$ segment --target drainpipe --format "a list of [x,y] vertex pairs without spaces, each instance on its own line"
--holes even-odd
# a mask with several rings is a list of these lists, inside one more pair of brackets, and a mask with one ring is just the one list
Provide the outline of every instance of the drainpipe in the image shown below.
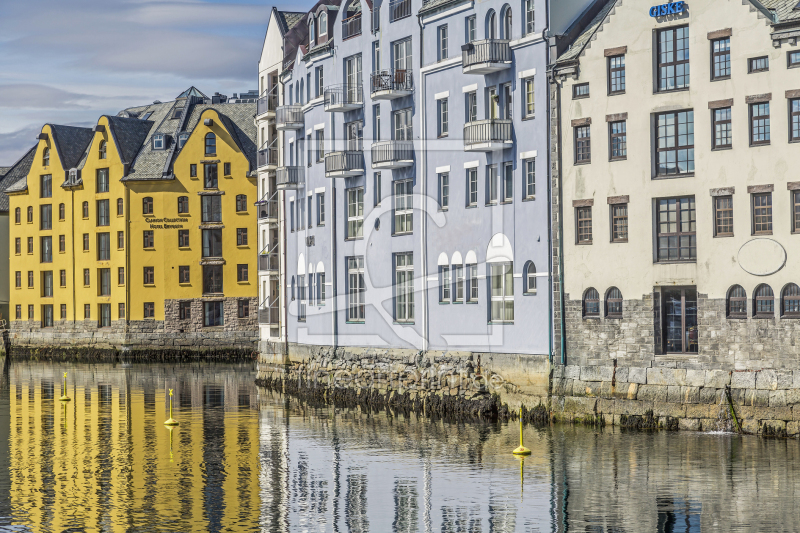
[[[332,308],[332,347],[335,355],[338,344],[338,312],[337,289],[338,283],[336,226],[337,222],[336,213],[336,178],[330,180],[331,184],[331,252],[332,300],[333,304]],[[328,113],[329,117],[329,134],[331,150],[335,149],[334,132],[334,117],[335,113]],[[333,58],[334,72],[336,72],[336,58],[338,54],[338,47],[333,47]],[[364,98],[362,84],[362,102]],[[365,183],[366,181],[366,168],[365,170]],[[324,97],[324,88],[323,90],[323,99]]]
[[425,96],[426,74],[421,71],[424,64],[423,52],[424,48],[424,27],[418,14],[418,24],[420,28],[420,37],[419,41],[420,53],[420,90],[421,128],[421,167],[420,190],[422,199],[420,203],[421,217],[421,256],[422,278],[422,350],[427,351],[429,343],[428,299],[427,274],[427,228],[428,220],[425,200],[427,177],[426,101]]
[[559,270],[558,274],[560,291],[559,290],[561,320],[560,321],[560,336],[561,364],[566,366],[565,325],[564,271],[563,242],[563,190],[562,192],[563,184],[561,179],[562,171],[562,141],[561,118],[561,88],[555,76],[552,77],[556,85],[556,107],[558,111],[557,131],[558,169],[559,182],[558,195],[559,224],[557,226],[559,242]]
[[75,263],[76,265],[75,256],[75,235],[74,226],[75,212],[74,189],[70,187],[71,199],[71,207],[72,211],[71,215],[71,229],[72,237],[71,241],[72,251],[72,289],[73,297],[72,295],[73,313],[73,332],[75,328],[77,320],[76,313],[76,304]]

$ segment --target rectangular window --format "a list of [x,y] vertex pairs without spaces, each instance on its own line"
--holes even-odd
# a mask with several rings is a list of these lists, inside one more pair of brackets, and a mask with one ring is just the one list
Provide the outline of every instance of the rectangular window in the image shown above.
[[440,288],[440,303],[450,303],[451,297],[451,291],[450,268],[449,266],[440,266],[439,278]]
[[320,226],[325,224],[325,192],[321,192],[316,194],[317,204],[317,225]]
[[592,244],[592,207],[590,206],[576,208],[576,232],[577,230],[576,240],[577,244]]
[[693,111],[683,111],[657,114],[657,157],[656,172],[657,176],[665,176],[686,174],[694,172]]
[[67,305],[65,304],[61,304],[60,307],[60,317],[62,320],[66,320],[67,316]]
[[96,202],[97,210],[97,226],[110,226],[110,210],[109,199],[104,200],[99,200]]
[[106,261],[110,260],[110,233],[97,233],[97,261]]
[[[65,235],[59,235],[59,252],[65,252]],[[19,253],[19,239],[17,239],[17,253]]]
[[472,91],[465,94],[466,118],[466,122],[474,122],[478,120],[477,113],[477,95],[476,91]]
[[490,264],[491,290],[490,322],[513,322],[514,316],[513,263],[510,262]]
[[524,181],[525,199],[531,199],[535,198],[535,158],[525,159],[523,163],[524,167]]
[[413,275],[413,253],[398,253],[394,255],[395,261],[395,320],[398,322],[410,322],[414,320],[414,298]]
[[214,294],[223,292],[223,265],[203,265],[203,292],[206,294]]
[[363,237],[363,198],[364,188],[353,188],[347,190],[347,231],[346,238],[351,239],[359,238]]
[[[17,237],[16,239],[15,237],[15,254],[20,255],[21,253],[21,238]],[[63,241],[64,235],[60,236],[60,243],[63,242]],[[60,246],[60,251],[64,251]]]
[[714,40],[711,42],[712,48],[712,58],[713,62],[712,69],[712,80],[729,79],[731,74],[730,62],[730,37]]
[[293,200],[289,202],[290,212],[289,220],[290,224],[290,231],[293,232],[295,231],[295,203]]
[[462,303],[464,300],[464,270],[462,265],[453,265],[454,291],[454,299],[455,303]]
[[610,158],[612,161],[617,160],[623,160],[627,158],[627,146],[626,121],[609,122],[610,142],[611,151]]
[[90,269],[86,268],[84,269],[83,270],[83,276],[84,286],[88,287],[89,285],[90,287]]
[[154,318],[155,314],[155,306],[154,302],[145,302],[143,306],[144,307],[143,312],[144,319],[145,318]]
[[248,239],[247,228],[237,228],[237,246],[248,246]]
[[789,99],[789,110],[790,116],[789,120],[790,124],[790,142],[796,141],[800,141],[800,99]]
[[437,101],[438,116],[437,129],[439,137],[443,137],[448,135],[449,131],[448,118],[448,98],[442,98]]
[[324,161],[324,156],[325,152],[324,145],[324,131],[319,129],[316,133],[316,148],[317,156],[316,160],[318,163]]
[[102,268],[98,270],[98,296],[110,296],[111,290],[111,285],[110,268]]
[[800,233],[800,191],[796,190],[791,191],[792,201],[792,233]]
[[754,235],[763,234],[772,234],[772,193],[759,193],[757,194],[752,194],[752,206],[753,233]]
[[195,164],[190,164],[190,177],[197,177],[197,165]]
[[479,290],[478,269],[476,264],[467,264],[468,284],[468,293],[467,295],[469,303],[477,303],[478,299]]
[[46,236],[40,238],[41,256],[41,263],[52,263],[52,237]]
[[438,60],[441,61],[448,59],[448,28],[446,24],[445,25],[439,26],[437,30],[438,40]]
[[143,269],[143,284],[150,285],[154,284],[154,267],[150,266],[144,266]]
[[440,209],[444,210],[448,209],[449,205],[449,173],[441,173],[438,175],[439,191],[439,203]]
[[124,319],[126,315],[125,310],[125,303],[119,303],[118,308],[118,313],[119,319]]
[[124,285],[125,283],[125,268],[123,267],[118,267],[118,285]]
[[466,42],[468,43],[472,42],[476,40],[476,19],[475,14],[466,18]]
[[52,230],[52,205],[49,204],[45,205],[40,205],[40,230]]
[[617,56],[608,57],[608,90],[609,94],[620,94],[625,92],[626,83],[625,74],[625,55],[619,55]]
[[657,70],[657,91],[665,91],[688,88],[690,80],[689,61],[689,26],[670,28],[658,31]]
[[52,271],[42,271],[42,297],[53,297],[53,275]]
[[34,318],[34,305],[30,304],[28,306],[28,318],[29,320],[33,320]]
[[17,320],[21,320],[22,313],[21,310],[21,305],[17,304],[15,308],[15,317]]
[[231,163],[229,162],[225,162],[224,164],[223,162],[224,176],[230,176],[231,174]]
[[611,238],[612,242],[628,242],[628,204],[611,204],[611,221],[612,233]]
[[360,256],[347,258],[348,284],[347,283],[348,304],[348,313],[347,320],[353,322],[363,322],[365,319],[365,292],[366,290],[364,272],[364,258]]
[[[307,199],[307,224],[309,229],[311,229],[313,225],[313,196],[308,194]],[[245,232],[246,234],[246,229]]]
[[714,198],[714,211],[715,233],[715,237],[724,237],[733,236],[733,207],[732,196],[719,196]]
[[202,234],[203,244],[202,257],[222,257],[222,229],[203,229]]
[[89,304],[84,304],[84,319],[88,320],[89,319],[91,318],[91,305]]
[[380,104],[373,104],[373,141],[377,142],[381,140],[380,129]]
[[187,320],[191,319],[191,301],[179,301],[179,320]]
[[[34,243],[33,238],[34,237],[28,237],[27,240],[27,253],[29,254],[33,254]],[[85,245],[84,250],[88,250],[88,234],[85,234],[84,237]]]
[[189,245],[189,230],[178,230],[178,239],[179,241],[178,246],[181,247],[188,247]]
[[794,68],[800,66],[800,51],[789,51],[787,54],[787,68]]
[[523,118],[533,118],[535,115],[535,101],[534,78],[528,78],[523,81],[524,93],[524,99]]
[[306,139],[307,155],[307,166],[310,168],[312,165],[313,158],[312,155],[312,138],[310,134],[309,133]]
[[406,108],[394,112],[393,115],[394,140],[413,141],[412,120],[411,108]]
[[16,271],[15,274],[15,287],[17,288],[21,288],[21,271]]
[[575,156],[575,164],[588,163],[591,161],[591,148],[590,125],[575,127],[574,130]]
[[154,230],[143,230],[143,248],[154,248]]
[[478,185],[477,168],[472,168],[467,170],[466,178],[467,198],[467,207],[473,207],[477,206],[478,200]]
[[204,302],[204,321],[203,323],[204,327],[215,327],[224,326],[224,302],[220,301],[213,301],[211,302]]
[[732,145],[732,132],[731,111],[731,107],[727,107],[712,110],[714,134],[714,140],[713,149],[719,149],[730,148]]
[[217,195],[203,195],[201,203],[201,219],[203,223],[216,222],[221,222],[221,196]]
[[590,90],[589,83],[587,82],[573,85],[572,99],[576,99],[587,98],[590,96]]
[[497,165],[490,165],[486,167],[486,205],[493,205],[497,204],[498,192],[498,186]]
[[40,178],[40,198],[52,198],[52,175],[47,175],[42,175]]
[[97,193],[105,193],[109,192],[109,169],[97,169],[96,183]]
[[373,178],[373,186],[374,202],[374,206],[380,206],[382,197],[381,186],[382,186],[381,181],[381,172],[375,172]]
[[190,266],[179,266],[179,283],[190,283]]
[[237,264],[237,282],[248,282],[249,278],[248,264]]
[[53,304],[47,304],[42,306],[42,322],[41,327],[45,328],[48,327],[53,327]]
[[217,164],[204,164],[204,188],[209,189],[216,189],[218,186],[218,179]]
[[752,58],[748,59],[748,72],[751,73],[767,71],[769,70],[769,65],[768,56],[762,56],[760,57]]
[[394,181],[394,234],[405,234],[413,232],[413,180]]
[[535,25],[535,21],[534,0],[524,0],[525,29],[525,35],[528,35],[534,33]]
[[672,288],[662,290],[663,310],[663,335],[666,341],[665,352],[670,353],[698,353],[697,307],[697,290],[693,287],[684,289]]
[[245,299],[239,299],[237,303],[238,310],[237,314],[238,318],[248,318],[250,315],[249,310],[250,312],[249,300]]
[[316,98],[323,96],[324,90],[324,68],[325,67],[321,66],[316,68]]
[[685,197],[681,198],[657,199],[657,262],[685,261],[696,261],[697,256],[696,243],[696,209],[694,197]]
[[750,104],[750,129],[751,145],[764,145],[770,143],[770,111],[769,102],[758,103]]
[[504,175],[502,185],[502,202],[513,202],[513,163],[507,163],[503,165]]

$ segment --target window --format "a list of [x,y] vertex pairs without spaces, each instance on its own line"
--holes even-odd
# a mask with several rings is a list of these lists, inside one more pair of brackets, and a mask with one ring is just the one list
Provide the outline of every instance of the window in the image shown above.
[[[28,305],[28,318],[29,320],[33,320],[34,318],[34,305]],[[88,303],[87,305],[84,307],[88,307]],[[88,314],[87,317],[85,318],[88,318]]]
[[89,218],[89,205],[88,201],[84,201],[82,204],[82,218],[87,219]]
[[523,293],[527,295],[531,295],[536,293],[536,289],[537,285],[536,280],[536,269],[534,263],[531,261],[527,261],[524,267],[523,272]]
[[183,214],[188,213],[189,209],[189,203],[188,196],[179,196],[177,202],[177,208],[179,214]]
[[747,314],[746,293],[743,287],[739,285],[735,285],[729,289],[727,297],[727,318],[746,318]]
[[476,91],[473,91],[466,93],[465,98],[466,114],[467,122],[473,122],[477,121],[477,95]]
[[789,99],[790,125],[790,142],[800,141],[800,99]]
[[88,287],[89,285],[90,287],[90,269],[86,268],[83,271],[84,286]]
[[197,177],[197,164],[190,164],[190,177]]
[[444,210],[448,209],[449,205],[449,173],[439,173],[438,178],[439,203],[440,209]]
[[599,294],[597,290],[593,288],[589,288],[584,292],[583,301],[583,318],[594,317],[600,317],[600,307]]
[[794,68],[800,66],[800,51],[789,51],[787,54],[787,68]]
[[657,91],[665,91],[688,88],[690,80],[689,65],[689,26],[670,28],[658,31],[657,70]]
[[413,253],[398,253],[394,255],[395,261],[395,320],[398,322],[410,322],[414,320],[414,299],[413,276]]
[[490,265],[491,290],[490,322],[513,322],[514,318],[513,283],[513,263],[509,262],[502,263],[494,263]]
[[204,188],[209,189],[216,189],[218,186],[218,179],[217,164],[204,164]]
[[313,158],[312,157],[312,139],[310,134],[306,137],[306,141],[305,143],[307,147],[307,165],[309,168],[311,167]]
[[324,92],[324,70],[323,66],[321,66],[316,68],[316,98],[323,96]]
[[348,311],[347,320],[351,322],[363,322],[365,319],[365,292],[366,290],[364,272],[364,260],[363,256],[347,258],[347,263],[348,281],[347,285],[348,303]]
[[611,242],[628,242],[628,203],[623,203],[621,204],[613,204],[610,206],[611,210],[611,227],[612,229]]
[[248,237],[247,228],[237,228],[237,246],[248,246]]
[[622,318],[623,314],[623,300],[621,292],[617,287],[611,287],[606,294],[606,298],[605,313],[607,318]]
[[760,57],[752,58],[748,59],[748,72],[751,73],[767,71],[769,70],[769,65],[768,56],[762,56]]
[[625,55],[619,55],[617,56],[608,57],[608,90],[609,94],[620,94],[625,92]]
[[726,79],[730,78],[731,73],[730,66],[730,37],[714,40],[711,42],[712,48],[712,59],[713,63],[712,68],[712,80]]
[[438,27],[437,30],[437,34],[438,44],[437,48],[438,52],[438,60],[441,61],[448,59],[448,28],[446,24]]
[[470,43],[476,40],[476,19],[475,14],[466,18],[466,42]]
[[34,272],[32,271],[28,271],[28,288],[33,288],[34,286]]
[[125,235],[123,231],[118,231],[117,234],[118,245],[118,249],[122,250],[125,246]]
[[753,217],[753,235],[764,234],[772,234],[772,197],[771,193],[760,193],[752,195]]
[[143,269],[143,283],[146,285],[150,285],[154,284],[154,267],[150,266],[145,266]]
[[224,176],[231,176],[231,164],[230,162],[226,162],[224,163],[223,164],[223,168]]
[[145,319],[148,318],[154,318],[154,316],[155,306],[153,302],[145,302],[143,306],[144,307],[143,312],[143,316]]
[[513,163],[506,163],[503,167],[504,175],[502,185],[502,200],[504,203],[513,202]]
[[714,198],[714,209],[715,237],[726,237],[733,236],[733,207],[732,196],[718,196]]
[[209,132],[205,137],[205,155],[207,156],[212,155],[216,155],[216,134]]
[[313,216],[313,198],[311,194],[307,195],[307,225],[310,230],[312,228]]
[[395,181],[394,185],[394,234],[407,234],[413,231],[413,180]]
[[189,135],[188,133],[180,133],[178,137],[178,149],[182,149],[187,141],[188,141]]
[[478,283],[478,269],[476,264],[467,264],[466,266],[468,279],[467,280],[468,287],[467,288],[467,299],[468,303],[477,303],[479,287]]
[[324,225],[325,221],[325,196],[324,192],[316,193],[317,207],[317,226]]
[[118,285],[125,285],[125,268],[123,267],[118,267]]
[[45,167],[49,166],[50,158],[50,149],[46,147],[43,149],[42,160],[42,165]]
[[246,195],[241,195],[241,194],[236,196],[236,211],[239,212],[246,212],[247,210],[247,199]]
[[380,104],[374,104],[373,107],[373,141],[380,141]]
[[531,199],[535,198],[535,158],[523,160],[524,176],[524,181],[523,185],[525,193],[524,199]]
[[245,299],[239,299],[237,303],[238,311],[238,318],[247,318],[250,316],[249,309],[249,300]]
[[393,113],[394,135],[394,140],[413,141],[412,121],[411,108],[407,108],[396,111]]
[[686,111],[657,114],[657,155],[656,172],[657,176],[664,176],[694,173],[693,111]]
[[124,205],[123,200],[124,199],[120,198],[117,201],[117,216],[123,216],[124,212]]
[[440,298],[439,303],[450,303],[451,295],[451,289],[450,266],[440,266],[439,269]]
[[320,162],[324,161],[324,156],[325,152],[324,145],[324,131],[319,129],[316,133],[316,148],[317,156],[316,161]]
[[96,188],[98,193],[105,193],[109,192],[109,169],[98,169],[96,177]]
[[61,270],[60,271],[60,287],[66,287],[67,281],[66,272],[67,271],[63,269]]
[[308,298],[306,284],[306,275],[298,275],[298,309],[297,318],[298,322],[305,322],[306,318],[306,309]]
[[590,125],[576,127],[574,128],[575,142],[575,164],[588,163],[591,161],[591,148]]
[[657,200],[657,222],[658,226],[657,243],[657,262],[682,261],[696,261],[697,256],[696,245],[696,210],[694,197],[685,197],[681,198],[670,198]]
[[477,168],[467,169],[466,179],[467,191],[467,207],[476,207],[478,200],[478,187]]
[[19,207],[15,208],[15,222],[16,224],[20,224],[21,222],[21,211]]
[[525,14],[524,23],[525,25],[523,34],[526,35],[534,33],[535,22],[534,9],[534,0],[523,0],[524,10],[524,16]]
[[49,175],[42,175],[40,178],[40,198],[52,198],[52,176],[48,174]]
[[52,230],[52,206],[49,204],[45,205],[40,205],[40,230]]
[[[15,237],[15,254],[20,255],[21,253],[21,238],[17,237],[16,239]],[[59,250],[62,251],[64,250]]]
[[163,150],[164,148],[165,142],[164,135],[162,134],[155,134],[153,138],[152,144],[153,150]]
[[205,195],[201,197],[201,220],[203,223],[216,222],[221,222],[221,196],[217,195]]
[[[27,211],[27,222],[29,223],[33,223],[33,208],[32,206],[28,206]],[[88,203],[84,202],[84,203],[88,209]]]
[[318,21],[319,25],[319,36],[321,37],[327,35],[328,26],[327,21],[327,16],[326,12],[320,13]]
[[97,233],[97,261],[106,261],[110,260],[110,233],[105,232],[103,233]]
[[28,237],[27,240],[27,253],[29,254],[33,254],[33,246],[34,248],[33,241],[33,237]]
[[589,83],[587,82],[573,85],[573,96],[572,94],[573,99],[588,98],[590,95]]
[[295,203],[293,200],[289,202],[290,212],[289,220],[290,224],[290,231],[293,232],[295,231]]
[[800,288],[797,284],[789,283],[784,288],[781,295],[782,303],[781,310],[782,308],[782,316],[786,318],[800,318]]
[[152,215],[153,213],[153,198],[151,197],[147,197],[143,198],[143,214],[146,215]]
[[535,115],[535,101],[534,78],[528,78],[523,80],[524,94],[524,98],[523,119],[528,118],[533,118]]
[[179,266],[179,283],[190,283],[190,266]]
[[577,240],[577,244],[592,244],[592,207],[590,206],[576,208],[576,220]]
[[154,232],[151,230],[143,230],[143,248],[150,248],[154,247]]
[[[62,221],[65,219],[65,205],[66,204],[63,203],[59,204],[59,220]],[[19,208],[17,208],[17,212],[16,214],[18,219]],[[19,220],[17,220],[17,223],[19,223]]]
[[626,121],[618,121],[609,123],[611,153],[610,158],[612,161],[617,160],[623,160],[627,158],[627,146],[626,125]]
[[754,293],[754,317],[759,318],[774,318],[774,295],[770,286],[766,284],[761,284],[756,289]]
[[67,305],[65,304],[61,304],[60,307],[60,317],[62,320],[66,320],[67,316]]
[[179,320],[191,320],[191,301],[179,301]]
[[498,188],[497,165],[490,165],[486,167],[486,205],[495,205],[497,202],[498,193],[497,186]]
[[110,268],[102,268],[98,270],[98,296],[110,296],[111,292],[111,285]]
[[21,271],[16,271],[15,274],[15,286],[16,288],[20,288],[22,287],[21,283]]
[[760,145],[769,144],[770,140],[770,115],[769,102],[758,103],[750,104],[751,134],[751,145]]
[[41,257],[41,263],[52,263],[52,237],[48,236],[40,237]]
[[222,246],[221,241],[222,233],[222,229],[204,229],[202,232],[203,246],[202,253],[202,257],[222,257]]
[[441,137],[447,136],[449,132],[448,117],[448,98],[442,98],[437,101],[438,116],[438,120],[437,124],[438,128],[438,136]]
[[222,265],[203,265],[203,292],[207,294],[222,293],[223,291],[223,269]]
[[454,303],[463,303],[464,299],[464,270],[462,265],[453,265],[452,270],[454,281]]
[[248,264],[237,264],[237,282],[245,282],[249,281]]
[[714,135],[713,149],[718,149],[731,148],[732,144],[732,132],[731,111],[731,107],[726,107],[712,110]]
[[791,191],[792,201],[792,233],[800,233],[800,191],[795,190]]
[[97,218],[97,226],[110,226],[110,211],[109,200],[96,200]]
[[189,230],[178,230],[178,239],[179,241],[178,246],[181,247],[188,247],[189,245]]
[[17,320],[21,320],[22,313],[21,312],[21,305],[17,304],[15,308],[15,317]]
[[89,251],[89,235],[90,234],[87,233],[83,234],[83,251],[85,252]]
[[347,231],[346,238],[351,239],[359,238],[363,237],[363,188],[352,188],[347,190]]

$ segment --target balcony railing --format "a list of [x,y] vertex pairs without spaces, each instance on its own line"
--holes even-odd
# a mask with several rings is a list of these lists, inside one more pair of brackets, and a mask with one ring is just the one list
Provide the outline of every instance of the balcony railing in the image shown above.
[[259,271],[273,272],[277,272],[279,268],[279,256],[277,252],[273,252],[271,253],[265,253],[259,254],[258,260],[259,266]]
[[400,141],[391,140],[387,141],[380,141],[372,144],[371,150],[372,168],[400,168],[413,165],[413,156],[414,152],[413,141]]
[[259,308],[258,313],[259,324],[269,324],[278,325],[280,322],[280,309],[277,303],[277,297],[275,301],[271,302],[269,306]]
[[465,73],[485,74],[509,68],[511,63],[511,52],[509,40],[489,39],[484,40],[474,41],[466,44],[462,46],[462,68]]
[[276,172],[276,186],[278,190],[291,190],[301,188],[304,186],[305,170],[305,166],[290,166],[286,167],[279,167]]
[[267,113],[274,113],[278,105],[278,99],[277,92],[273,91],[258,98],[257,103],[257,115],[261,115]]
[[277,192],[273,192],[269,199],[267,199],[266,195],[260,200],[256,202],[257,211],[259,220],[272,220],[277,221],[279,216],[279,212],[277,196]]
[[342,177],[355,176],[364,174],[364,160],[362,151],[338,151],[325,154],[325,169],[327,177]]
[[289,105],[285,106],[278,106],[276,113],[276,128],[279,130],[287,130],[302,129],[304,124],[304,114],[300,105]]
[[501,149],[508,143],[512,142],[512,121],[508,119],[487,119],[466,123],[464,126],[464,147],[465,151],[489,151]]
[[340,84],[327,87],[324,90],[324,103],[326,111],[346,111],[363,106],[362,86],[360,84]]
[[361,13],[358,13],[342,21],[342,40],[361,34],[362,32],[361,19],[362,21]]
[[371,73],[371,94],[374,99],[388,99],[410,95],[413,91],[413,74],[411,70],[403,69],[387,69]]
[[278,152],[277,148],[263,148],[258,151],[257,158],[258,166],[259,168],[266,167],[277,167],[278,163]]
[[390,22],[393,22],[397,20],[411,15],[411,0],[390,0],[389,8],[390,10]]

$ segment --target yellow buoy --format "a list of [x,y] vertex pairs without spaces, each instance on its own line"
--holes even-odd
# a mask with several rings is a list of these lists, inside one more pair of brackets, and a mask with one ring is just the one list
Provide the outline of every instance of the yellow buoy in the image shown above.
[[165,425],[170,426],[178,426],[179,422],[173,419],[172,414],[173,416],[173,402],[172,404],[173,389],[169,389],[170,405],[170,415],[168,420],[164,422]]
[[531,450],[523,446],[523,440],[522,417],[522,410],[520,407],[519,421],[520,446],[511,452],[515,455],[521,455],[526,456],[531,454]]
[[68,373],[64,372],[63,377],[62,395],[59,399],[59,401],[67,402],[72,400],[71,399],[71,398],[66,395],[66,378],[67,374]]

